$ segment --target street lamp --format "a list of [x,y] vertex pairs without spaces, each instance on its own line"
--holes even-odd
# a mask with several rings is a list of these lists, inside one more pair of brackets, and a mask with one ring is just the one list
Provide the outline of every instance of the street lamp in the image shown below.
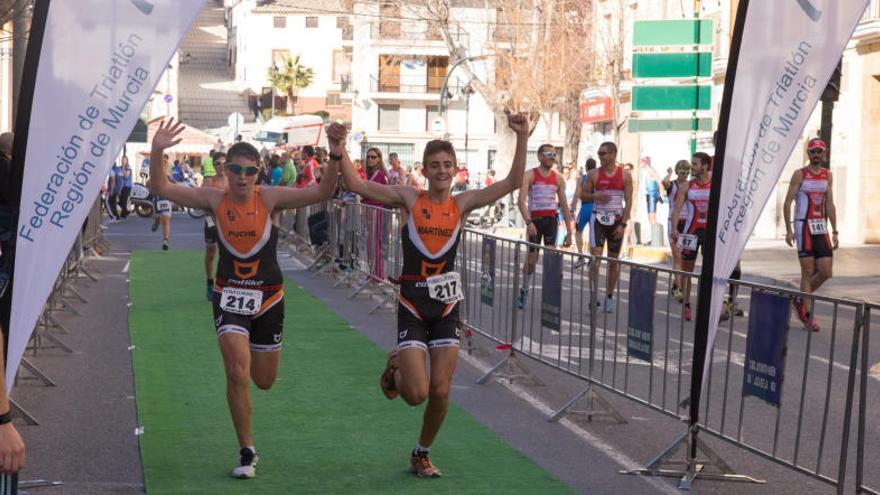
[[466,107],[465,138],[465,162],[469,164],[469,103],[470,97],[476,92],[469,83],[461,89],[461,93],[465,96]]
[[271,118],[274,118],[275,114],[275,97],[274,99],[275,87],[277,82],[277,78],[278,68],[274,61],[271,69],[273,74],[271,92]]

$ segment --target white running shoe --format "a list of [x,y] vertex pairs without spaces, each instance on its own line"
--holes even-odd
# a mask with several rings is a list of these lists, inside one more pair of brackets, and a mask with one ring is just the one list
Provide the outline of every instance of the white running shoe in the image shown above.
[[249,479],[255,477],[255,469],[258,459],[258,458],[254,451],[247,447],[243,447],[240,452],[239,464],[233,470],[231,474],[233,478],[242,479]]

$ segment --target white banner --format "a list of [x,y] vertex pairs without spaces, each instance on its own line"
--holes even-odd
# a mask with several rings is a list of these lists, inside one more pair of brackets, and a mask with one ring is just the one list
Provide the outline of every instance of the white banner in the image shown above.
[[870,0],[753,0],[749,3],[735,79],[726,142],[716,244],[709,331],[702,386],[705,391],[726,284],[776,184],[864,11]]
[[113,160],[119,154],[149,96],[199,11],[204,0],[58,0],[50,2],[39,60],[28,136],[21,201],[6,374],[6,386],[11,390],[16,372],[28,341],[64,261],[107,175]]

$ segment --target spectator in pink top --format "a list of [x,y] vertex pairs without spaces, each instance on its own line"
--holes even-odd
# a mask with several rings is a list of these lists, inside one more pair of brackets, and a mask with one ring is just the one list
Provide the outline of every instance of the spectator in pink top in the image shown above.
[[[372,226],[367,229],[368,235],[368,258],[371,262],[371,273],[375,281],[384,281],[385,277],[384,272],[383,247],[385,235],[388,231],[387,225],[391,212],[386,210],[386,206],[380,202],[364,198],[363,203],[375,208],[367,208],[364,215],[365,225]],[[376,147],[368,149],[366,156],[366,173],[369,181],[385,185],[389,183],[384,164],[382,152]]]

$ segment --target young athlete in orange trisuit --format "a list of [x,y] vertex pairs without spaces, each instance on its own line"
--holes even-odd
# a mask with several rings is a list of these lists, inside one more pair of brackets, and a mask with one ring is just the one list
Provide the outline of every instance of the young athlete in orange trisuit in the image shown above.
[[[424,175],[428,181],[427,191],[404,185],[383,185],[362,180],[347,155],[343,152],[342,168],[345,185],[352,192],[406,212],[407,220],[402,230],[403,265],[400,283],[398,314],[398,346],[390,354],[379,384],[389,400],[401,396],[407,404],[414,406],[427,400],[423,423],[417,443],[410,456],[410,470],[421,478],[437,478],[442,472],[429,461],[429,451],[447,413],[452,377],[456,367],[459,348],[459,303],[463,298],[460,277],[455,268],[455,259],[463,221],[471,210],[491,204],[520,187],[525,165],[529,125],[527,115],[509,115],[508,124],[518,137],[512,167],[506,178],[482,189],[474,189],[452,196],[451,189],[457,168],[456,152],[448,141],[435,140],[428,143],[423,153]],[[345,129],[333,124],[327,134],[329,139],[342,139]],[[430,373],[426,367],[430,358]]]
[[335,190],[340,153],[345,135],[344,128],[336,132],[337,139],[330,139],[331,157],[325,178],[317,187],[298,189],[283,187],[259,188],[256,184],[260,161],[259,152],[250,144],[241,141],[229,148],[224,169],[228,184],[225,190],[210,187],[188,188],[170,182],[162,171],[162,151],[180,142],[179,136],[185,127],[172,119],[161,123],[152,140],[150,191],[181,205],[201,209],[214,216],[217,222],[219,245],[219,258],[213,296],[213,317],[226,374],[228,404],[240,447],[239,458],[231,474],[237,478],[254,478],[257,459],[251,427],[250,381],[263,390],[269,389],[275,381],[279,365],[284,314],[282,273],[277,261],[276,250],[279,229],[271,223],[271,213],[278,210],[304,207],[330,198]]

